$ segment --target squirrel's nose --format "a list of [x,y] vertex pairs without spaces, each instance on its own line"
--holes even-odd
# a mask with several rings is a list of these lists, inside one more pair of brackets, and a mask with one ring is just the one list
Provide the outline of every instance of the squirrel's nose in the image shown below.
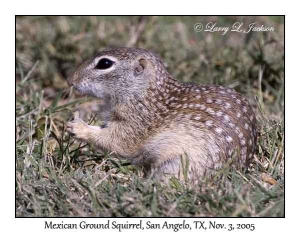
[[73,86],[73,85],[75,78],[75,73],[73,73],[67,78],[67,82],[69,86]]
[[68,77],[67,82],[69,86],[73,86],[72,80],[69,78]]

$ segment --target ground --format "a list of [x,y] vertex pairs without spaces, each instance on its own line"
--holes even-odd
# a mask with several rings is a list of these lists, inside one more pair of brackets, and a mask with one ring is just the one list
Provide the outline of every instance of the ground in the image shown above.
[[[47,216],[106,216],[127,217],[180,216],[193,217],[197,216],[270,217],[284,217],[284,18],[268,16],[244,17],[237,16],[219,17],[208,16],[194,17],[86,17],[26,17],[16,17],[16,217]],[[82,96],[67,87],[66,78],[82,61],[103,48],[122,46],[139,47],[155,51],[162,57],[168,70],[173,76],[182,81],[206,84],[217,84],[231,87],[247,96],[256,113],[259,122],[260,130],[257,151],[249,169],[246,173],[234,171],[228,167],[223,169],[212,179],[202,179],[199,185],[193,186],[186,182],[181,182],[175,178],[164,184],[141,177],[141,171],[126,162],[100,152],[92,146],[73,140],[65,131],[65,125],[72,117],[72,112],[78,108],[83,115],[85,120],[95,125],[102,123],[104,117],[96,113],[101,111],[102,102],[89,97]],[[250,23],[256,22],[258,26],[273,26],[275,31],[262,32],[254,31],[248,33],[228,31],[224,36],[221,32],[195,32],[194,24],[199,23],[205,26],[209,22],[217,23],[217,26],[230,26],[240,21],[246,29]]]

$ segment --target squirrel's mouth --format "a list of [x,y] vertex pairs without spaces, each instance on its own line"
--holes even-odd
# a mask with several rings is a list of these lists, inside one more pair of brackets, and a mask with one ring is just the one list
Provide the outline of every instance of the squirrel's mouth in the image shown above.
[[74,72],[67,78],[67,82],[70,87],[74,87],[74,89],[75,89],[82,94],[87,95],[91,95],[95,96],[95,95],[92,90],[94,88],[90,88],[89,84],[79,79],[77,74]]
[[108,96],[107,95],[105,91],[101,86],[98,86],[94,84],[84,81],[80,80],[82,81],[78,82],[75,80],[73,83],[72,81],[70,85],[68,82],[68,84],[83,95],[87,95],[102,99],[107,99]]
[[77,77],[76,72],[76,71],[72,73],[68,76],[67,81],[67,82],[69,86],[73,86],[74,84],[75,79],[76,81],[76,75]]

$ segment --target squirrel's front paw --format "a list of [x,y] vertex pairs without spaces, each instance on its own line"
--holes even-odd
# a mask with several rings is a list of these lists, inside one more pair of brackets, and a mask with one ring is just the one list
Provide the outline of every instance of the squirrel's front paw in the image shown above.
[[71,134],[74,138],[83,140],[87,140],[88,132],[88,125],[81,119],[77,117],[78,118],[76,118],[70,122],[67,123],[67,129],[66,127],[67,132]]

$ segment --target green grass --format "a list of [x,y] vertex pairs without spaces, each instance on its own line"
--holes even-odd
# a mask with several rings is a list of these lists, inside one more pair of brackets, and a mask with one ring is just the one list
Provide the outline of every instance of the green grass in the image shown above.
[[[16,24],[16,149],[16,216],[107,216],[125,217],[138,216],[184,216],[188,217],[198,216],[213,217],[217,216],[250,217],[284,217],[284,76],[283,17],[277,17],[133,17],[106,17],[17,17]],[[84,97],[68,88],[65,80],[68,74],[83,60],[105,47],[125,46],[127,45],[151,49],[161,55],[170,73],[181,81],[230,86],[247,96],[256,113],[260,127],[260,134],[256,155],[247,173],[242,174],[229,168],[224,169],[212,179],[201,178],[199,185],[195,186],[180,181],[173,177],[169,182],[163,184],[153,180],[141,178],[141,171],[128,163],[98,151],[90,145],[74,141],[64,130],[65,123],[70,120],[75,109],[79,109],[84,115],[85,120],[94,124],[101,124],[101,102],[90,97]],[[237,21],[246,23],[254,22],[275,27],[275,32],[256,32],[249,34],[228,33],[223,36],[217,33],[195,33],[193,29],[194,23],[204,22],[216,21],[220,26],[228,26]],[[277,183],[272,185],[266,182],[265,176],[271,177]]]

